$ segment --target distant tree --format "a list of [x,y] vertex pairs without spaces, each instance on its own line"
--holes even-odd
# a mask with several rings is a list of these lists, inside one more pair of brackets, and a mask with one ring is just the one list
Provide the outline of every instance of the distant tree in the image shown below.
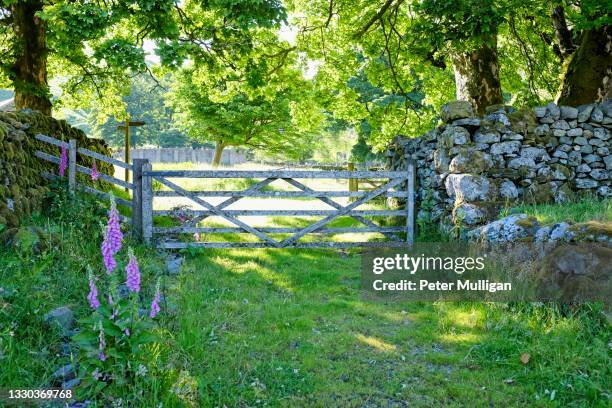
[[217,92],[213,92],[199,81],[201,73],[197,69],[187,68],[176,75],[169,94],[174,108],[178,126],[199,142],[215,142],[215,151],[212,166],[218,168],[223,150],[228,146],[252,148],[274,154],[282,153],[285,158],[299,158],[308,150],[313,148],[311,144],[323,118],[308,104],[309,84],[301,78],[301,73],[293,71],[291,79],[284,83],[283,87],[270,91],[273,87],[266,89],[265,93],[252,95],[237,92],[228,98],[216,99]]

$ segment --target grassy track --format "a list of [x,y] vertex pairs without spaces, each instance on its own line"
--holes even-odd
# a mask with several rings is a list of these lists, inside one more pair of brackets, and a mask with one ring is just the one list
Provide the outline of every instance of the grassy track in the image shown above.
[[[594,322],[585,316],[566,318],[544,307],[513,307],[499,305],[442,303],[375,303],[361,300],[359,294],[360,259],[358,255],[321,250],[210,250],[188,260],[173,293],[179,313],[167,322],[190,378],[199,390],[200,403],[204,406],[340,406],[344,407],[417,406],[604,406],[610,383],[609,329],[593,329]],[[520,361],[521,353],[530,353],[530,360],[526,365]]]

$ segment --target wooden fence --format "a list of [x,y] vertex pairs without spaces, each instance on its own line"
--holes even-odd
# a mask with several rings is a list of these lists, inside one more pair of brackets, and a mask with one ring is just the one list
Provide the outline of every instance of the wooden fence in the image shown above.
[[[132,208],[131,225],[134,234],[149,243],[154,243],[161,248],[172,249],[185,248],[189,246],[215,248],[277,248],[296,247],[303,248],[398,247],[412,245],[414,238],[414,192],[415,172],[413,163],[409,164],[407,171],[315,171],[299,170],[245,171],[223,170],[200,171],[178,170],[154,171],[150,162],[145,159],[136,159],[130,164],[78,147],[74,139],[67,143],[44,135],[37,135],[38,140],[68,149],[68,182],[71,190],[79,189],[103,197],[109,197],[107,193],[77,182],[76,173],[91,175],[91,169],[77,164],[77,153],[133,171],[133,183],[100,173],[100,179],[128,189],[132,192],[130,201],[117,198],[117,203]],[[301,198],[317,199],[328,205],[332,209],[256,209],[238,210],[226,208],[245,197],[276,198]],[[234,179],[262,180],[241,191],[230,190],[189,191],[170,180],[187,178]],[[299,181],[304,179],[383,179],[388,180],[368,191],[316,191]],[[248,216],[323,217],[304,228],[274,227],[253,227],[239,218]],[[183,242],[173,239],[176,234],[249,234],[257,238],[258,242]],[[346,233],[380,233],[387,238],[383,241],[344,242],[319,239],[321,235],[330,236]],[[183,197],[202,209],[154,210],[153,201],[165,197]],[[406,205],[404,209],[358,209],[377,197],[397,197],[405,199]],[[183,220],[180,226],[164,227],[154,225],[154,216],[173,216]],[[350,217],[360,222],[363,227],[329,227],[328,224],[340,217]],[[402,217],[406,221],[400,226],[381,226],[369,217],[392,217]],[[219,217],[233,225],[228,227],[209,227],[199,226],[200,222],[209,217]],[[275,180],[282,180],[295,189],[291,191],[265,190]],[[60,158],[37,150],[36,157],[59,165]],[[166,191],[153,191],[153,179],[167,187]],[[228,197],[219,203],[214,205],[205,199],[209,197]],[[334,197],[347,197],[351,200],[345,206],[335,201]],[[292,234],[280,239],[272,238],[269,234]],[[43,177],[54,180],[57,176],[43,171]],[[307,237],[316,239],[302,240]]]

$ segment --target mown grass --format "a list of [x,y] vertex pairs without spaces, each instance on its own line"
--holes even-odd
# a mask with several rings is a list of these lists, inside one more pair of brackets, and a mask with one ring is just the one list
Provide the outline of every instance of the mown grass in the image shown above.
[[505,216],[511,213],[525,213],[536,218],[543,224],[552,224],[565,221],[578,222],[595,221],[612,222],[612,199],[601,200],[596,198],[583,198],[583,199],[561,204],[544,204],[536,205],[524,204],[519,206],[507,208],[503,210],[500,216]]

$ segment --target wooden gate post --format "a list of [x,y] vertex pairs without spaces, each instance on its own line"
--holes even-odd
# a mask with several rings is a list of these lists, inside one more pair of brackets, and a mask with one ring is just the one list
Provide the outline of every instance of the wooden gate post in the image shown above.
[[143,187],[142,178],[142,169],[145,164],[149,162],[147,159],[133,159],[133,183],[134,187],[132,199],[132,230],[133,236],[137,239],[142,239],[143,235],[142,198]]
[[69,140],[68,159],[68,175],[69,191],[74,193],[76,186],[76,171],[77,149],[77,142],[74,138]]
[[406,223],[407,233],[406,240],[409,246],[412,246],[414,244],[415,222],[414,205],[415,195],[415,161],[411,158],[407,158],[407,191],[406,206],[405,210],[406,212]]
[[142,202],[141,211],[142,235],[145,243],[150,244],[153,236],[153,199],[152,176],[143,173],[152,172],[152,166],[148,161],[142,165],[141,170],[142,171],[141,176]]

